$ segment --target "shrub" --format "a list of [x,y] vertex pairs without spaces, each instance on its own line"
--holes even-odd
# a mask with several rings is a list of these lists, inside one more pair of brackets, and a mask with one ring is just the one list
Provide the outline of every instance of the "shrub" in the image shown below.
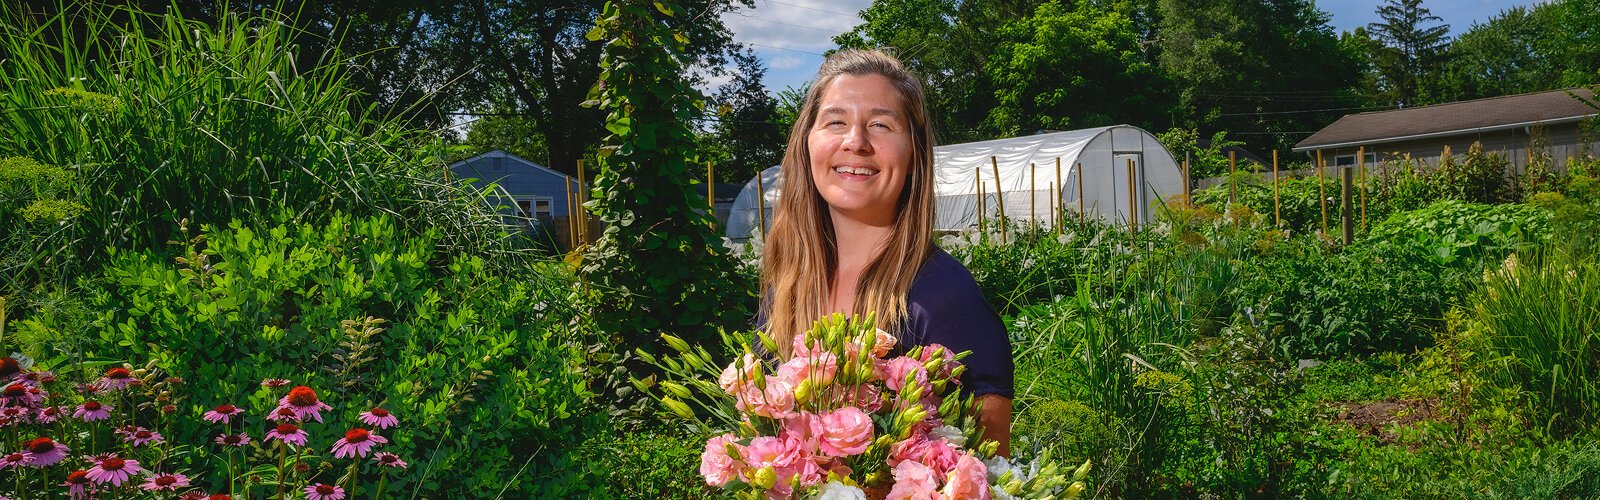
[[[389,446],[414,461],[407,473],[391,478],[394,491],[411,491],[426,497],[484,497],[504,492],[522,497],[531,485],[518,479],[520,466],[538,458],[539,451],[568,440],[565,421],[582,406],[587,389],[573,369],[582,358],[566,349],[573,344],[563,324],[574,315],[561,301],[570,279],[560,274],[510,276],[492,273],[481,258],[443,253],[436,232],[406,238],[388,217],[357,218],[335,212],[327,224],[295,223],[296,213],[283,211],[274,225],[256,230],[238,221],[227,227],[203,226],[199,234],[180,242],[176,259],[155,251],[114,252],[103,282],[91,284],[90,306],[101,315],[86,356],[153,360],[158,368],[189,381],[181,391],[182,415],[195,417],[211,406],[228,403],[255,410],[245,422],[260,429],[262,412],[277,402],[258,382],[275,377],[329,389],[329,399],[345,403],[333,410],[341,421],[354,421],[357,412],[379,405],[409,416],[410,431]],[[189,443],[207,437],[190,419],[177,425],[173,433]],[[372,316],[387,321],[387,330],[375,335],[369,329]]]

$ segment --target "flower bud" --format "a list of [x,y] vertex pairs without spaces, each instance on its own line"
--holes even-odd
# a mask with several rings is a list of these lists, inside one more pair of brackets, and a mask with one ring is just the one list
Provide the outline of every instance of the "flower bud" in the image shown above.
[[686,387],[677,383],[669,381],[663,381],[660,384],[667,392],[679,398],[687,399],[691,397],[691,391]]
[[794,396],[797,403],[802,403],[809,402],[815,391],[814,385],[810,379],[802,380],[794,390]]
[[1071,480],[1077,482],[1085,479],[1091,468],[1091,460],[1086,460],[1083,464],[1074,471]]
[[694,415],[693,411],[685,404],[670,397],[663,397],[661,400],[664,405],[672,412],[678,416],[687,419],[692,419]]
[[1085,483],[1080,481],[1072,483],[1063,493],[1063,498],[1070,499],[1079,497],[1086,489]]
[[690,348],[687,342],[673,335],[662,333],[661,338],[672,348],[678,352],[684,354],[690,353]]
[[757,470],[751,477],[751,484],[764,490],[772,488],[776,483],[777,478],[775,471],[770,465]]

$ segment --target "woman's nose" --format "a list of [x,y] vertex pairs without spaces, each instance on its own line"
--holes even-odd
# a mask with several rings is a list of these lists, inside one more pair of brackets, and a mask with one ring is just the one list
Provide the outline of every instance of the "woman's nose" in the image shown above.
[[844,150],[864,155],[872,153],[872,149],[871,142],[868,136],[868,128],[864,125],[852,126],[845,136],[842,146]]

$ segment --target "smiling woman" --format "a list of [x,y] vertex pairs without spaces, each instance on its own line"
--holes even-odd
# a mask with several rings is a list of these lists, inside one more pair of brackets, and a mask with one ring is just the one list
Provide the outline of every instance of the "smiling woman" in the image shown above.
[[962,390],[977,396],[986,438],[1000,442],[1001,453],[1007,455],[1013,385],[1013,362],[1004,326],[979,291],[968,270],[933,244],[933,136],[920,81],[891,56],[877,51],[844,50],[829,57],[818,71],[816,82],[806,96],[791,134],[780,174],[786,190],[777,207],[773,225],[763,252],[761,327],[775,338],[780,357],[787,357],[794,338],[803,334],[815,319],[834,313],[874,315],[885,330],[899,338],[901,349],[937,343],[957,352],[971,351],[961,378]]

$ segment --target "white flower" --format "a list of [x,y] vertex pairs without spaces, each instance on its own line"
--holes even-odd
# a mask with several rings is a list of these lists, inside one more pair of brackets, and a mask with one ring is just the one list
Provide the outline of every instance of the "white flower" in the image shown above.
[[813,498],[820,500],[866,500],[867,498],[864,491],[857,487],[845,485],[836,481],[830,481],[821,487]]
[[547,307],[547,303],[542,301],[537,303],[532,308],[536,311],[544,311]]
[[958,428],[948,425],[944,425],[931,431],[930,434],[937,437],[942,438],[954,447],[962,447],[966,444],[966,439],[962,431]]

